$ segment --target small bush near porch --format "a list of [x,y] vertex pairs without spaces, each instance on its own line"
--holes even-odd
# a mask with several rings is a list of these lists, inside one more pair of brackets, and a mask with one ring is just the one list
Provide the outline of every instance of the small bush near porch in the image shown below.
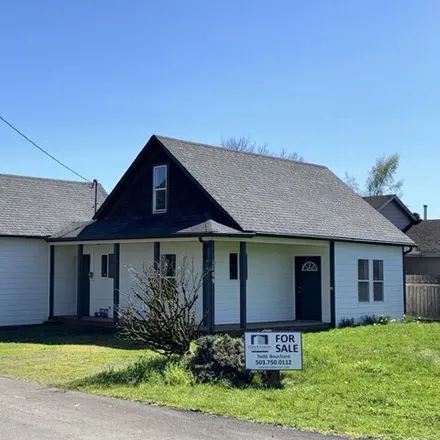
[[39,327],[28,330],[0,331],[0,376],[36,381],[48,385],[79,389],[89,392],[203,411],[306,429],[365,437],[370,436],[397,439],[437,439],[440,431],[440,323],[409,323],[339,329],[320,333],[304,334],[304,371],[283,374],[284,388],[268,390],[257,386],[246,388],[232,388],[222,383],[212,385],[196,383],[185,362],[185,358],[173,357],[166,358],[121,342],[107,334],[91,334],[60,331],[60,327]]

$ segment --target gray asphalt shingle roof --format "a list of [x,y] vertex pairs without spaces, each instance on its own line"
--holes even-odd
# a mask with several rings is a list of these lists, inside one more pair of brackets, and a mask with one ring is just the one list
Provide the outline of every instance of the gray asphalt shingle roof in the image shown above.
[[[94,189],[90,183],[21,176],[14,175],[0,174],[0,236],[28,236],[43,237],[48,236],[58,231],[73,221],[81,221],[90,220],[94,213]],[[98,207],[102,204],[107,195],[102,186],[98,184]]]
[[73,222],[49,238],[55,240],[81,239],[88,240],[113,239],[128,239],[170,236],[176,236],[198,234],[230,234],[234,235],[241,234],[241,231],[228,227],[210,219],[208,220],[204,219],[202,215],[198,215],[191,218],[187,218],[175,221],[173,224],[168,223],[164,226],[162,219],[155,217],[151,219],[142,218],[124,219],[112,220],[108,219],[96,221],[80,222]]
[[386,219],[360,196],[355,193],[327,168],[323,166],[254,154],[245,153],[161,136],[156,136],[160,142],[231,216],[244,230],[265,234],[328,238],[374,242],[406,244],[414,244],[411,240]]
[[440,220],[424,220],[413,226],[407,231],[407,235],[417,244],[417,248],[412,251],[411,255],[427,256],[436,255],[440,255]]

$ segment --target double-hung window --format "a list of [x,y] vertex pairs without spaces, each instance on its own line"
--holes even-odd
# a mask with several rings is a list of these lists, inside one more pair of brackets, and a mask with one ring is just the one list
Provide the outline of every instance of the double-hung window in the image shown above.
[[372,292],[372,301],[377,302],[384,301],[384,267],[383,260],[376,260],[358,259],[358,302],[370,302],[370,292]]
[[167,204],[168,178],[168,174],[167,165],[159,165],[153,167],[153,213],[165,213],[167,210]]
[[384,281],[383,264],[383,260],[373,260],[373,297],[374,301],[384,301]]
[[365,259],[358,259],[358,298],[359,302],[369,302],[369,260]]

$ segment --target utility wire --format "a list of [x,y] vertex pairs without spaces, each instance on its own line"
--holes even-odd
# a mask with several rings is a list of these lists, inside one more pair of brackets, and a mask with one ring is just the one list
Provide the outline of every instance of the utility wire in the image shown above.
[[92,183],[91,181],[75,171],[57,159],[52,155],[34,142],[9,122],[0,115],[0,120],[1,120],[20,135],[26,140],[56,162],[77,176],[86,181],[90,183]]

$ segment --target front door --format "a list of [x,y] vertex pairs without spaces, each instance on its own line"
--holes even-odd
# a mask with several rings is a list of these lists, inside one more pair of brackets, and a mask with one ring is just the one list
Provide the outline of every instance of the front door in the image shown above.
[[321,257],[295,257],[296,310],[296,319],[303,320],[317,320],[321,321],[322,317],[321,304]]
[[81,254],[80,275],[79,283],[80,283],[78,294],[78,314],[80,317],[89,316],[90,314],[90,270],[91,266],[90,261],[90,254]]

